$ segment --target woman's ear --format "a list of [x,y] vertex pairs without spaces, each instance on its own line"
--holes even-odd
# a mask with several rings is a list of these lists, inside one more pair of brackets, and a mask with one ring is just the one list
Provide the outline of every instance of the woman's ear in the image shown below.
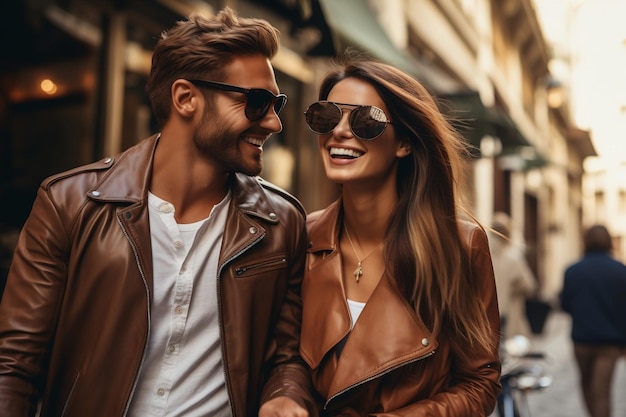
[[172,85],[171,90],[172,110],[182,117],[186,118],[193,117],[194,114],[198,106],[198,91],[189,81],[178,79]]
[[411,153],[411,147],[410,143],[404,143],[399,147],[397,152],[396,155],[399,158],[403,158],[407,156]]

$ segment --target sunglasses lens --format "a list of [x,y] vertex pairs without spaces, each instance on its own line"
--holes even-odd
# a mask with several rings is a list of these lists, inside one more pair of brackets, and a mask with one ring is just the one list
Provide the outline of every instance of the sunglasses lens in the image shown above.
[[281,113],[285,106],[287,101],[287,97],[283,95],[279,95],[275,102],[274,103],[274,110],[277,115]]
[[246,117],[251,121],[257,121],[263,118],[267,113],[272,104],[277,115],[282,111],[286,104],[287,98],[285,95],[274,96],[272,93],[266,90],[258,89],[251,89],[247,95],[247,101],[245,111]]
[[274,98],[270,93],[264,90],[251,90],[247,96],[247,101],[246,105],[245,112],[247,118],[252,121],[256,121],[262,119],[265,115],[270,107]]
[[341,119],[342,114],[341,109],[332,103],[324,102],[318,102],[311,105],[307,110],[305,114],[306,122],[309,127],[314,133],[321,134],[326,134],[331,132],[337,125]]
[[364,106],[353,110],[350,116],[350,123],[352,131],[358,138],[365,140],[371,140],[376,138],[382,134],[386,127],[387,123],[387,118],[382,109],[374,106]]

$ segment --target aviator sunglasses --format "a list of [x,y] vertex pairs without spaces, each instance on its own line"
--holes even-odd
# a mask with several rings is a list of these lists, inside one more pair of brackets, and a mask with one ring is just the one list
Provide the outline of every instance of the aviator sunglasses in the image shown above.
[[276,114],[279,115],[285,106],[288,97],[284,94],[275,95],[268,90],[257,88],[245,88],[224,83],[213,81],[193,79],[186,80],[199,87],[213,88],[224,91],[235,92],[246,95],[246,101],[245,114],[249,121],[258,121],[263,119],[272,105]]
[[305,113],[306,122],[308,126],[314,133],[322,135],[330,133],[339,123],[344,115],[341,106],[352,108],[349,118],[349,124],[351,132],[359,139],[368,141],[379,137],[384,131],[387,125],[392,123],[387,117],[383,110],[375,106],[338,103],[327,101],[320,101],[311,104]]

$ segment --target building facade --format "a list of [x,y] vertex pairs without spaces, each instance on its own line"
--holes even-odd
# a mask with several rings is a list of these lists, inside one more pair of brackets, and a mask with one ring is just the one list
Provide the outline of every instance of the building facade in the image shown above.
[[211,14],[228,4],[242,15],[266,18],[281,31],[281,50],[273,62],[281,90],[289,96],[289,104],[282,115],[284,130],[266,145],[264,176],[298,196],[309,211],[323,207],[338,195],[337,187],[326,180],[318,156],[316,137],[306,128],[301,112],[316,99],[317,87],[332,57],[351,47],[401,68],[422,81],[461,130],[472,147],[471,182],[465,185],[465,197],[477,218],[489,226],[494,211],[506,212],[513,218],[513,240],[524,247],[541,287],[540,298],[552,299],[560,287],[561,270],[577,250],[582,218],[582,162],[595,152],[586,131],[577,128],[561,105],[549,104],[555,90],[550,67],[551,57],[532,0],[265,0],[250,1],[150,0],[22,0],[3,3],[0,13],[4,29],[2,65],[0,69],[0,200],[12,202],[0,208],[0,233],[18,230],[29,211],[38,184],[45,176],[119,152],[156,131],[144,90],[152,49],[160,32],[191,12]]

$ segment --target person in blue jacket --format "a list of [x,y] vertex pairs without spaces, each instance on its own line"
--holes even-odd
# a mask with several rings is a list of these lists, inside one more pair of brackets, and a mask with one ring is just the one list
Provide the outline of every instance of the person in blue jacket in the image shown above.
[[580,383],[585,403],[591,417],[610,417],[611,410],[612,381],[617,362],[626,349],[626,265],[612,257],[612,241],[608,229],[602,225],[593,225],[584,234],[584,256],[577,262],[567,268],[564,275],[564,284],[560,296],[561,308],[571,316],[572,321],[571,336],[574,347],[574,352],[580,375]]

